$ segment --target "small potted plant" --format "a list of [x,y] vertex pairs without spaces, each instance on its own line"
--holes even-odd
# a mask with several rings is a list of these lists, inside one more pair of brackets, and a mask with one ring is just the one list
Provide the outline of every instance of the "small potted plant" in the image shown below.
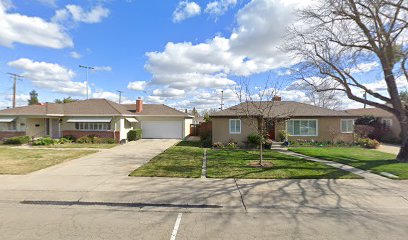
[[272,140],[268,138],[269,139],[265,139],[264,144],[264,148],[267,149],[271,149],[273,141]]

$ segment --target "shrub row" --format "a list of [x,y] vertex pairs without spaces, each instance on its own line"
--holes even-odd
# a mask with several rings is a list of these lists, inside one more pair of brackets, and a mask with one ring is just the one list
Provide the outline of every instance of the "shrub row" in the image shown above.
[[3,142],[4,144],[13,145],[18,145],[25,144],[30,143],[28,142],[32,139],[28,136],[20,136],[16,137],[12,137],[4,140]]

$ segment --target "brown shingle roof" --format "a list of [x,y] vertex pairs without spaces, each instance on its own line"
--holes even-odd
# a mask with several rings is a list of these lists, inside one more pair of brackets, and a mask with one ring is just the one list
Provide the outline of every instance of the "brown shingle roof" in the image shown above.
[[50,103],[46,103],[42,105],[33,105],[8,109],[0,110],[0,115],[5,116],[17,116],[21,115],[30,116],[62,115],[67,116],[114,116],[127,115],[142,116],[146,115],[153,116],[178,116],[189,117],[189,115],[185,113],[162,104],[143,104],[143,113],[135,113],[136,104],[120,104],[104,99],[90,99],[88,100],[82,100],[74,102],[62,104]]
[[177,116],[190,117],[190,115],[184,112],[175,109],[163,104],[143,104],[143,111],[139,113],[136,113],[136,104],[122,104],[127,110],[141,116],[165,116],[163,115],[172,116]]
[[[260,116],[261,112],[257,109],[269,109],[264,115],[264,117],[275,118],[300,117],[316,117],[329,116],[352,117],[353,115],[348,113],[345,111],[337,111],[315,106],[308,104],[291,101],[273,101],[275,102],[267,101],[255,101],[253,102],[245,102],[215,113],[211,114],[211,117],[246,116],[248,112],[251,116]],[[267,104],[273,105],[269,108]]]
[[361,108],[357,109],[352,109],[346,110],[348,113],[359,116],[366,116],[383,117],[391,117],[395,116],[391,113],[382,109],[378,108]]

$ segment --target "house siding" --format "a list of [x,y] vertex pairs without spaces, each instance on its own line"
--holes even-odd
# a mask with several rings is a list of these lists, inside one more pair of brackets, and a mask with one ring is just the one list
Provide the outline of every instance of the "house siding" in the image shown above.
[[[352,119],[354,118],[346,117],[302,117],[300,118],[292,118],[295,119],[318,119],[318,136],[309,136],[305,137],[297,136],[289,136],[289,140],[314,141],[321,141],[321,142],[334,140],[336,142],[340,141],[349,142],[354,142],[354,133],[341,133],[340,123],[341,119]],[[247,140],[247,136],[252,133],[256,133],[256,129],[253,127],[256,126],[257,119],[253,118],[241,118],[241,134],[229,134],[229,119],[237,119],[233,117],[214,117],[212,121],[213,126],[212,130],[213,138],[213,143],[218,142],[227,143],[229,139],[233,139],[240,145],[244,145]],[[275,139],[279,141],[279,133],[281,130],[285,130],[285,120],[275,122]]]
[[[317,141],[321,142],[332,141],[334,140],[334,142],[342,141],[350,143],[354,141],[354,133],[341,133],[341,119],[352,119],[354,118],[340,117],[303,117],[305,118],[299,117],[301,118],[292,118],[295,119],[318,119],[318,136],[290,136],[287,138],[291,141],[297,141],[295,140],[304,141]],[[285,126],[285,121],[277,121],[275,124],[275,139],[279,140],[279,132],[286,129]]]
[[212,137],[213,143],[217,142],[228,143],[230,139],[232,139],[240,145],[245,145],[247,141],[247,136],[252,133],[257,133],[256,128],[258,120],[255,118],[241,118],[241,134],[229,134],[229,119],[238,119],[233,117],[227,118],[216,117],[212,119]]

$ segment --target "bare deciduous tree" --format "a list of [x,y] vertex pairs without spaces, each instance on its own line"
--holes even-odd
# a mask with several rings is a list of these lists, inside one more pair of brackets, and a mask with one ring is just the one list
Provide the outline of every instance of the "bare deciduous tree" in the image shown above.
[[[286,48],[301,60],[296,76],[306,81],[312,77],[317,77],[338,83],[338,87],[323,88],[318,91],[343,91],[349,99],[383,109],[395,115],[399,120],[402,131],[402,144],[397,159],[404,162],[408,162],[408,104],[401,100],[397,83],[397,79],[408,79],[407,65],[408,53],[408,1],[404,0],[321,0],[306,9],[301,10],[299,16],[300,20],[292,29]],[[370,62],[377,62],[381,69],[381,77],[385,80],[387,95],[369,88],[357,73],[362,64]],[[368,94],[368,99],[362,96],[362,91]]]
[[280,86],[278,82],[271,84],[271,80],[267,79],[264,83],[264,87],[251,87],[249,80],[244,80],[239,83],[236,88],[235,91],[239,100],[240,104],[236,106],[235,110],[237,114],[242,119],[246,119],[252,130],[260,137],[259,148],[260,155],[259,162],[259,166],[263,166],[263,145],[265,141],[268,136],[268,124],[273,123],[276,119],[271,117],[273,112],[272,111],[278,96]]
[[321,107],[334,110],[342,108],[344,104],[341,98],[344,97],[342,93],[338,91],[334,90],[321,91],[321,89],[328,89],[332,88],[337,87],[335,83],[327,81],[321,81],[318,84],[316,81],[312,81],[312,85],[310,82],[311,80],[307,81],[302,81],[297,83],[292,86],[292,88],[297,89],[304,91],[306,96],[309,100],[310,104]]

